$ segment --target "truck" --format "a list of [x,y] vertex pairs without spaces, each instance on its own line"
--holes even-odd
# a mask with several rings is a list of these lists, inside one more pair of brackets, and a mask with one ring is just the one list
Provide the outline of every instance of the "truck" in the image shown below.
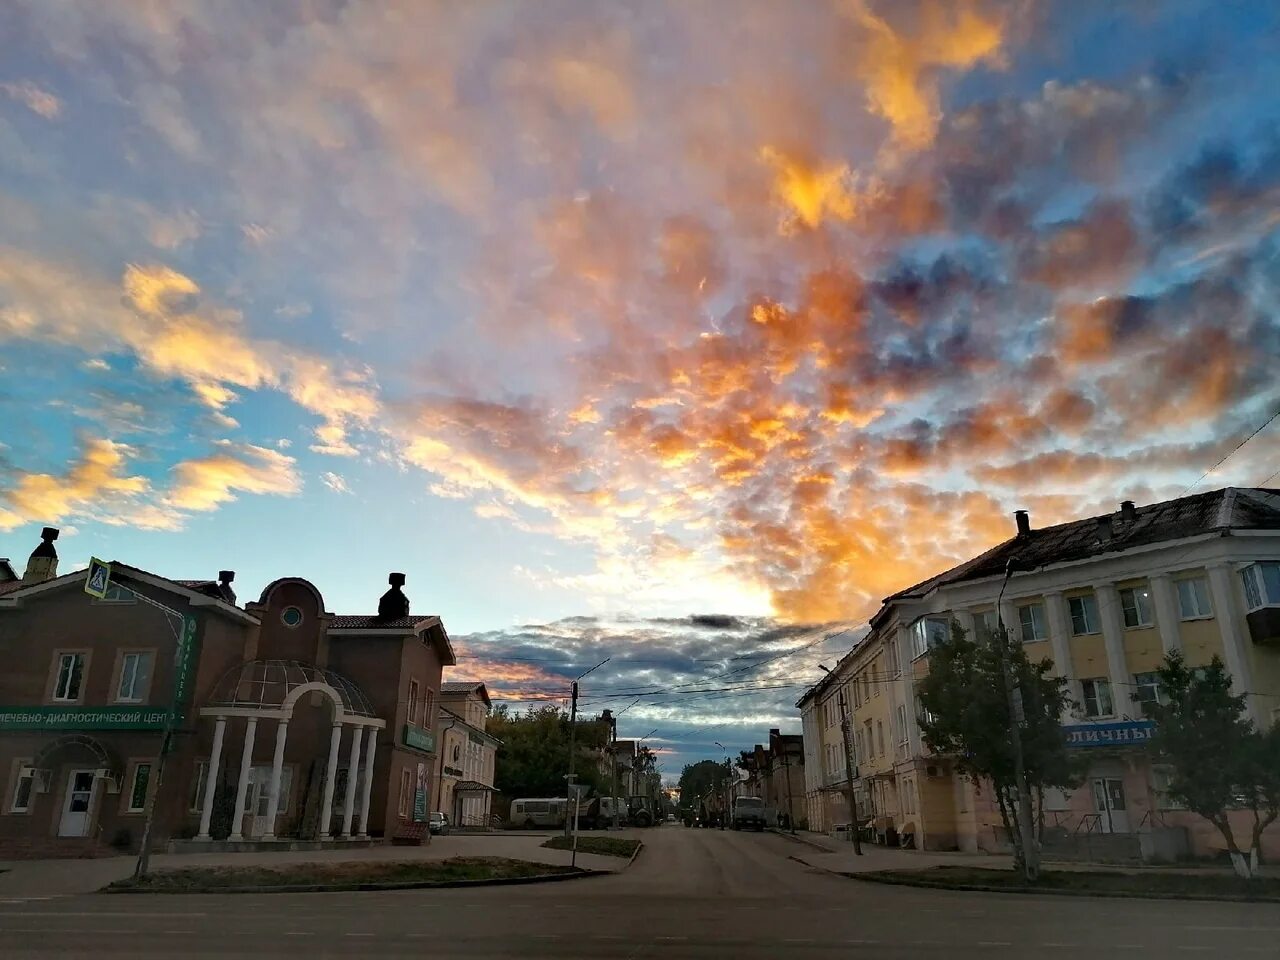
[[738,797],[733,800],[731,820],[733,830],[752,829],[763,831],[765,827],[765,807],[763,799],[756,797]]
[[628,820],[629,825],[639,827],[646,827],[653,826],[657,821],[653,805],[649,797],[642,795],[637,795],[628,798],[630,813]]
[[[629,806],[626,799],[597,796],[582,802],[578,813],[578,822],[581,829],[590,830],[604,828],[613,825],[615,808],[617,812],[617,820],[620,825],[628,822]],[[572,817],[572,806],[568,813]]]

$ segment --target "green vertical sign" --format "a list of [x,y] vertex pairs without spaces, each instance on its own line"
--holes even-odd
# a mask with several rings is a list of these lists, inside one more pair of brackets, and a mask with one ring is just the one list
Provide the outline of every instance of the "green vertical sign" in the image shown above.
[[185,717],[185,708],[191,697],[195,668],[198,661],[198,656],[196,640],[197,624],[195,617],[185,614],[182,619],[182,627],[175,660],[174,701],[175,720],[180,722]]

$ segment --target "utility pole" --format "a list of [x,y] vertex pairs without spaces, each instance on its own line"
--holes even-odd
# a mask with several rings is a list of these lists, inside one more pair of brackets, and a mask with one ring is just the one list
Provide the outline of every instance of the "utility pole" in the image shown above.
[[[570,724],[568,770],[567,783],[571,792],[574,788],[575,778],[576,726],[576,716],[579,686],[577,680],[573,680],[571,687],[571,709]],[[571,835],[571,822],[566,819],[565,828],[566,837]],[[576,820],[576,811],[574,819]]]
[[1023,857],[1024,875],[1028,881],[1037,880],[1039,871],[1039,853],[1036,843],[1032,815],[1031,800],[1027,782],[1021,732],[1024,715],[1021,692],[1015,684],[1011,669],[1009,650],[1009,635],[1003,622],[1002,602],[1005,589],[1018,564],[1017,557],[1010,557],[1006,563],[1004,578],[998,597],[996,608],[1000,637],[1000,654],[1003,678],[1008,704],[1014,766],[1015,786],[1017,791],[1019,828]]
[[786,781],[788,805],[787,818],[790,831],[793,836],[796,834],[794,811],[794,805],[789,758],[789,752],[787,749],[785,740],[780,737],[780,745],[783,750],[783,758],[784,774]]
[[860,827],[854,783],[855,766],[850,733],[850,722],[848,713],[844,687],[842,684],[839,691],[839,703],[841,711],[841,727],[847,774],[847,792],[851,821],[851,832],[855,855],[861,856]]

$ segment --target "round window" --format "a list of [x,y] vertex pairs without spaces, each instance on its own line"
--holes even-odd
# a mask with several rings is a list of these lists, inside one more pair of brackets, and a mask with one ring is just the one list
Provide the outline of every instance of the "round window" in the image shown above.
[[299,626],[303,619],[303,614],[300,608],[293,606],[289,606],[284,609],[281,614],[281,619],[284,624],[291,628]]

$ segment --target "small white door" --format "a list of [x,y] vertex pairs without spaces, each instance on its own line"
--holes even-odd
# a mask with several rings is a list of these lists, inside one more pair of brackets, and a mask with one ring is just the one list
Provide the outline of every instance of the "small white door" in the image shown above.
[[1129,833],[1130,829],[1125,795],[1122,780],[1117,778],[1095,778],[1093,784],[1096,813],[1100,814],[1100,821],[1103,832],[1112,833]]
[[95,770],[72,770],[69,775],[61,820],[59,826],[59,836],[68,837],[82,837],[87,835],[92,806],[95,782]]
[[[251,820],[249,836],[255,838],[263,837],[268,831],[269,823],[270,785],[272,768],[268,765],[251,767],[245,808],[250,812]],[[278,806],[277,817],[286,813],[291,782],[291,770],[287,767],[281,767],[280,800]]]

